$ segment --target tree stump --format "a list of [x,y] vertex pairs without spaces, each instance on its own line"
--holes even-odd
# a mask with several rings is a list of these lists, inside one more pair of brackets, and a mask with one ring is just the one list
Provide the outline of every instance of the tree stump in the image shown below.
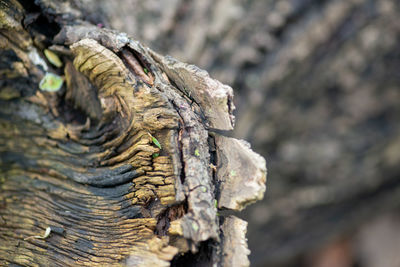
[[247,143],[228,136],[234,125],[232,89],[209,77],[208,73],[198,68],[158,54],[128,36],[85,21],[85,14],[74,5],[74,1],[23,1],[9,0],[0,2],[0,204],[0,265],[47,266],[153,266],[188,265],[249,266],[247,243],[245,237],[246,223],[235,216],[221,216],[223,210],[241,210],[248,204],[262,198],[265,188],[266,171],[264,159],[252,151]]

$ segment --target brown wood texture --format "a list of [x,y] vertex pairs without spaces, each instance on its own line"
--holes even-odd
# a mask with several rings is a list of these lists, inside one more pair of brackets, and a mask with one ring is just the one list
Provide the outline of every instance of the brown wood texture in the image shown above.
[[[182,265],[197,262],[220,265],[240,258],[237,266],[248,265],[246,237],[232,228],[236,223],[244,230],[247,224],[234,217],[225,218],[218,214],[218,208],[238,210],[263,197],[266,176],[265,161],[242,141],[220,136],[234,127],[232,89],[209,77],[208,73],[193,66],[157,54],[125,34],[103,28],[85,21],[85,14],[75,6],[73,1],[28,1],[2,0],[0,4],[0,47],[1,51],[0,84],[0,264],[5,265],[42,266],[157,266]],[[249,186],[242,194],[236,185],[247,182]],[[54,65],[46,49],[63,63]],[[249,162],[253,164],[251,172],[236,171],[246,169]],[[242,245],[236,253],[232,253],[235,242]],[[64,81],[61,87],[56,86],[57,78]],[[234,205],[227,205],[229,197]]]

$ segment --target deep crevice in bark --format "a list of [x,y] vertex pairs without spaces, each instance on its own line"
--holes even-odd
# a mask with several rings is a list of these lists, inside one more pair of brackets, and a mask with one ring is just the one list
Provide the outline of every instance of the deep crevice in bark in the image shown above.
[[196,253],[188,252],[181,255],[176,256],[171,262],[171,267],[183,267],[187,266],[200,267],[207,267],[212,266],[213,262],[212,259],[213,251],[214,241],[204,241],[206,242],[202,242],[199,246],[199,251]]

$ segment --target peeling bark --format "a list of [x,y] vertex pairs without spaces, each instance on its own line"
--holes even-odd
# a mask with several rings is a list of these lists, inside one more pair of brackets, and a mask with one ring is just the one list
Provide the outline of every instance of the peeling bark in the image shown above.
[[[240,141],[220,135],[233,128],[234,120],[233,114],[232,89],[209,77],[207,73],[195,67],[161,56],[124,34],[95,26],[84,20],[84,14],[68,1],[37,1],[33,4],[22,1],[9,0],[0,2],[0,47],[4,57],[0,66],[0,216],[0,262],[4,265],[93,266],[116,265],[139,266],[168,266],[183,260],[188,263],[201,257],[206,262],[223,266],[232,261],[232,247],[239,243],[243,249],[235,249],[235,259],[240,259],[239,266],[248,265],[245,236],[233,228],[236,224],[245,230],[245,223],[233,217],[220,220],[216,206],[240,211],[246,204],[262,198],[265,188],[266,169],[264,160]],[[53,65],[47,50],[63,63]],[[57,87],[56,78],[66,81],[61,87]],[[236,172],[235,177],[225,178],[227,172]],[[242,192],[236,187],[241,184],[247,185]],[[41,86],[47,76],[46,87]]]

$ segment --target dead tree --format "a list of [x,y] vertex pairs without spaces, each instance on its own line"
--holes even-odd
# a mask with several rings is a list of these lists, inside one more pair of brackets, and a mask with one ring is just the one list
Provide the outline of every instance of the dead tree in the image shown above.
[[106,29],[85,20],[86,14],[74,5],[74,1],[26,1],[6,0],[0,2],[0,191],[0,265],[89,266],[122,265],[133,266],[160,266],[197,264],[204,266],[247,266],[246,222],[232,215],[222,216],[224,210],[241,210],[248,204],[262,198],[265,188],[266,171],[264,159],[252,151],[246,142],[228,136],[234,125],[232,89],[209,77],[207,72],[156,53],[125,34]]

